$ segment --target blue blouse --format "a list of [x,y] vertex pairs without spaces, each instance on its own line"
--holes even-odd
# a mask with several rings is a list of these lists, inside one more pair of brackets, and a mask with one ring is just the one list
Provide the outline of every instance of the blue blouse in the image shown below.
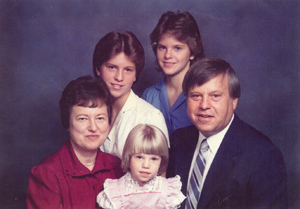
[[143,92],[142,97],[145,100],[161,111],[164,115],[168,130],[169,134],[170,137],[172,133],[172,132],[177,129],[192,125],[192,123],[187,113],[187,103],[186,98],[183,94],[181,91],[181,93],[171,108],[170,109],[169,104],[165,82],[165,76],[163,79],[156,84],[148,88]]

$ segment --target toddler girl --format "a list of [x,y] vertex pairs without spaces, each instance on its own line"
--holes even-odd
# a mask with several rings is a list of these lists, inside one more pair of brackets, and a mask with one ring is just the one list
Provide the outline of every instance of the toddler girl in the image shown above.
[[133,209],[149,208],[154,209],[164,209],[179,208],[185,197],[181,192],[181,183],[179,175],[169,179],[159,176],[166,171],[168,163],[168,148],[167,139],[160,129],[155,126],[139,124],[131,130],[125,144],[122,156],[122,168],[126,174],[119,179],[107,179],[104,184],[104,189],[97,197],[97,202],[100,207],[110,209],[120,209],[124,208],[128,209],[132,208]]

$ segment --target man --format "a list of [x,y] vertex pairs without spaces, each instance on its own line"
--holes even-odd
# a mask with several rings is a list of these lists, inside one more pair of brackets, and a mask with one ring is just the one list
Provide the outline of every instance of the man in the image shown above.
[[181,208],[226,208],[230,209],[255,208],[278,208],[283,209],[287,208],[286,167],[281,152],[267,137],[244,122],[234,113],[240,96],[240,84],[235,72],[227,62],[216,58],[204,58],[193,65],[185,76],[183,83],[183,91],[187,99],[187,112],[194,125],[177,130],[172,134],[169,166],[167,176],[180,175],[182,180],[182,191],[187,197],[185,204]]

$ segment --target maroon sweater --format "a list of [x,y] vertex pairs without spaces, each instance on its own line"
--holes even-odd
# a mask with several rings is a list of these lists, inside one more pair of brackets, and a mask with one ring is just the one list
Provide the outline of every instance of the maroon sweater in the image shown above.
[[74,152],[69,140],[68,139],[58,151],[47,157],[38,165],[32,168],[29,179],[29,185],[26,198],[28,209],[36,208],[51,209],[57,208],[72,209],[83,209],[97,208],[96,197],[103,189],[103,183],[108,178],[114,179],[119,178],[124,174],[121,168],[121,162],[118,158],[103,152],[99,149],[97,154],[95,166],[92,171],[91,171],[82,164],[79,161]]

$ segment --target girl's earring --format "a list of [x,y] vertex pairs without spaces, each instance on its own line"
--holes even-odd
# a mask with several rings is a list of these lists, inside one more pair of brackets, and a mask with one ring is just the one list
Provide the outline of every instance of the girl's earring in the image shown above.
[[192,61],[195,57],[196,56],[190,56],[190,61]]

